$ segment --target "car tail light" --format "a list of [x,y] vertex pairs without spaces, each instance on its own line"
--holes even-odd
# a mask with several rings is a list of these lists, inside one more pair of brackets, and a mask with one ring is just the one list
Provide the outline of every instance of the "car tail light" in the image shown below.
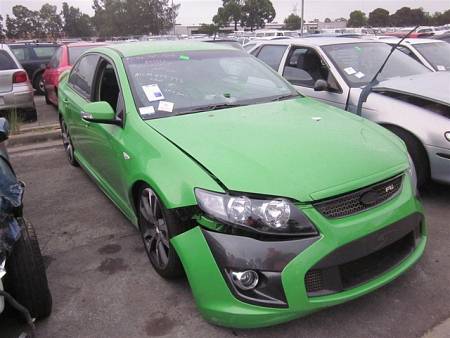
[[28,77],[26,72],[24,71],[18,71],[13,74],[13,83],[23,83],[28,81]]

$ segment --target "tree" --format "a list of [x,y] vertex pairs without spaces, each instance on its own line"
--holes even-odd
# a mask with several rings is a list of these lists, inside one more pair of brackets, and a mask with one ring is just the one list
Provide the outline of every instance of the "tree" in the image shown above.
[[40,16],[38,11],[31,11],[26,7],[21,5],[13,6],[12,11],[13,16],[6,15],[6,20],[7,36],[10,38],[21,39],[21,38],[42,37],[43,33],[42,23],[40,21]]
[[330,23],[333,21],[329,18],[325,18],[324,22],[326,23]]
[[5,37],[4,33],[5,33],[3,26],[3,18],[1,14],[0,17],[0,41],[3,41]]
[[218,8],[218,12],[213,18],[213,22],[219,27],[223,27],[228,26],[232,21],[234,25],[234,29],[236,32],[239,22],[241,21],[243,4],[242,0],[223,0],[223,6]]
[[115,0],[94,0],[93,8],[95,12],[93,20],[98,33],[101,36],[141,35],[150,33],[158,35],[172,28],[180,5],[169,6],[169,0],[135,0],[131,1]]
[[283,28],[287,30],[296,30],[301,29],[301,24],[302,20],[301,17],[293,13],[292,13],[284,20],[284,24]]
[[378,8],[369,13],[368,24],[373,27],[385,27],[389,26],[390,22],[389,11],[386,10],[382,8]]
[[197,32],[200,34],[206,34],[210,36],[215,35],[218,31],[218,27],[214,24],[208,24],[202,23],[199,28]]
[[441,26],[443,25],[450,24],[450,9],[443,13],[439,12],[434,13],[433,15],[429,17],[429,21],[430,25],[434,25]]
[[426,25],[428,20],[426,15],[422,8],[412,9],[408,7],[403,7],[396,11],[390,18],[390,23],[395,26],[400,27],[412,26],[421,25]]
[[266,23],[272,22],[276,15],[276,13],[272,3],[270,0],[245,0],[242,9],[242,13],[241,26],[250,27],[251,31],[256,28],[263,28]]
[[362,27],[366,25],[367,23],[367,18],[365,13],[359,10],[356,10],[350,13],[350,18],[347,23],[347,27]]
[[42,27],[42,32],[45,37],[50,37],[55,39],[61,36],[62,30],[62,21],[60,16],[57,12],[57,7],[46,3],[41,8],[39,12],[39,16]]
[[63,2],[62,11],[61,13],[64,20],[63,30],[68,37],[89,37],[94,34],[94,30],[91,17],[83,13],[77,8],[70,6],[65,2]]

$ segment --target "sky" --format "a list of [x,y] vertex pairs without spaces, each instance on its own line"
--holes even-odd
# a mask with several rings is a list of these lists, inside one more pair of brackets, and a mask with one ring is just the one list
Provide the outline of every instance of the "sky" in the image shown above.
[[[371,11],[376,8],[381,7],[393,12],[402,7],[406,6],[415,8],[422,7],[429,12],[444,11],[450,9],[450,0],[305,0],[305,19],[308,20],[318,19],[323,20],[328,17],[332,19],[340,17],[348,18],[350,12],[356,9],[362,10],[368,14]],[[185,25],[189,24],[210,23],[213,16],[217,11],[217,8],[222,4],[222,0],[174,0],[174,3],[181,3],[177,23]],[[7,14],[11,14],[11,8],[17,4],[23,5],[34,10],[38,9],[46,2],[57,5],[60,10],[63,0],[0,0],[0,13],[4,18]],[[274,21],[280,23],[297,7],[299,15],[301,11],[301,0],[272,0],[277,15]],[[78,8],[89,15],[93,15],[92,4],[93,0],[64,0],[71,5]]]

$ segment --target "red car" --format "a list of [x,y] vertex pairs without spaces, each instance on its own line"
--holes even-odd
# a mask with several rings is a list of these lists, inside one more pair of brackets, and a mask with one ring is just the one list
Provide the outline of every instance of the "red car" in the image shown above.
[[45,91],[45,99],[47,104],[52,104],[56,106],[58,105],[58,82],[60,74],[66,70],[70,69],[80,55],[85,51],[91,48],[101,45],[105,45],[104,43],[82,42],[75,43],[72,43],[60,46],[55,53],[47,65],[43,75],[43,79]]

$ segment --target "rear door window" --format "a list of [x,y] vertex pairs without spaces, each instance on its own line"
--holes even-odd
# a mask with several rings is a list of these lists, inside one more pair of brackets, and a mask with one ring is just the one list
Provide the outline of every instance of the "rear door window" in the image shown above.
[[4,50],[0,50],[0,70],[5,70],[16,69],[18,68],[12,57],[5,51]]
[[257,56],[257,58],[261,60],[271,67],[277,72],[282,58],[288,46],[284,45],[266,45],[261,48]]
[[83,56],[76,64],[73,68],[68,81],[72,88],[77,92],[83,97],[88,100],[90,100],[92,91],[92,84],[95,72],[99,58],[99,56],[94,54],[88,54],[90,55]]
[[49,68],[58,68],[59,65],[62,52],[62,47],[59,47],[53,55],[50,60],[48,64]]
[[29,51],[27,47],[23,46],[18,46],[16,47],[11,47],[11,50],[19,62],[21,62],[29,60],[30,56],[29,55]]
[[37,47],[32,47],[33,51],[37,58],[42,59],[48,59],[52,57],[55,52],[57,48],[57,46],[35,46]]

